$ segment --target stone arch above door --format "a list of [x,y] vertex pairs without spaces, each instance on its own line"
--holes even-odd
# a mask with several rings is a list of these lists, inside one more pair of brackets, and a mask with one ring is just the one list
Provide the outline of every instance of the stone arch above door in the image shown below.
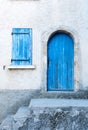
[[78,33],[74,30],[69,27],[65,26],[59,26],[61,27],[56,27],[48,28],[47,31],[45,31],[42,35],[42,55],[43,53],[42,58],[43,56],[42,61],[42,89],[43,91],[47,91],[47,45],[48,41],[52,35],[53,35],[57,32],[63,32],[69,35],[73,38],[74,44],[74,91],[76,91],[80,89],[80,61],[81,63],[80,58],[81,60],[80,55],[80,47]]

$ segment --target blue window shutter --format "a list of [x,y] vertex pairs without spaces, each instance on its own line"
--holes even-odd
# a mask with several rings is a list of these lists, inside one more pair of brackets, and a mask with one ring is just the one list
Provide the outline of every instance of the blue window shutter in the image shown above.
[[12,64],[15,65],[25,65],[32,64],[32,29],[28,28],[13,28],[12,33],[12,44],[13,42],[12,51]]

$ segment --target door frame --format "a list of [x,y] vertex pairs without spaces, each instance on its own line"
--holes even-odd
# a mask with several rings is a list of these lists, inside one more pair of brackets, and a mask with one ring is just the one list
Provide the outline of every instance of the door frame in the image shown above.
[[[42,88],[41,86],[42,91],[48,92],[47,91],[47,47],[48,41],[50,38],[51,37],[56,33],[61,32],[65,33],[71,36],[73,40],[74,44],[74,91],[78,91],[80,88],[80,83],[81,85],[80,80],[81,82],[80,77],[80,62],[81,64],[80,58],[81,60],[80,55],[80,47],[78,33],[74,30],[69,27],[65,26],[67,27],[63,26],[59,26],[61,27],[54,27],[47,29],[48,30],[44,32],[42,36],[42,75],[41,84]],[[57,92],[59,92],[58,90]]]

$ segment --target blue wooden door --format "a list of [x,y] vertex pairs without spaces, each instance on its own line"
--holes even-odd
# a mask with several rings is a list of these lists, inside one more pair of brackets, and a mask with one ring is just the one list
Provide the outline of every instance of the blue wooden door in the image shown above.
[[64,33],[58,33],[56,34],[49,39],[48,44],[47,50],[48,54],[47,59],[47,68],[48,66],[47,75],[47,90],[50,91],[68,91],[73,90],[74,80],[74,43],[72,38],[68,35]]

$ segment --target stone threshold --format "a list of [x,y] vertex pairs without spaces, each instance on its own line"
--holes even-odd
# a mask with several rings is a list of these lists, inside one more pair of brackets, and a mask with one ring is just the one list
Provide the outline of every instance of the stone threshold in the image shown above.
[[31,99],[31,101],[29,107],[29,108],[34,107],[38,107],[42,108],[47,107],[51,108],[54,107],[88,107],[88,100],[86,99],[49,99],[45,98],[47,99],[43,98],[45,99]]

